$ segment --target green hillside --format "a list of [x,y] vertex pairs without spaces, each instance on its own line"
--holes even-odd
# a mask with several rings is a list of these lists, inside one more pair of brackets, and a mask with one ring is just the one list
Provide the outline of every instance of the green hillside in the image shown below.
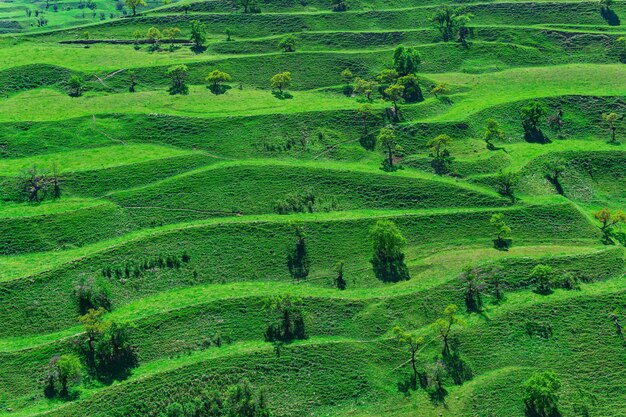
[[626,3],[622,0],[391,1],[387,0],[79,0],[5,0],[0,7],[0,417],[325,417],[329,416],[522,417],[626,417],[626,65]]

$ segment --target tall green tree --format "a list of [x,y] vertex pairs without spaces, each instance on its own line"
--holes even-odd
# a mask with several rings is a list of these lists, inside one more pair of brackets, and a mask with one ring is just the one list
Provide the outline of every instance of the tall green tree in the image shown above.
[[124,4],[132,10],[132,15],[136,17],[136,11],[137,7],[143,7],[147,6],[147,4],[146,0],[124,0]]
[[406,245],[406,241],[396,224],[390,220],[378,220],[370,230],[370,234],[373,244],[374,254],[371,261],[375,275],[379,279],[384,282],[396,282],[410,279],[408,268],[404,262],[405,255],[402,251]]
[[395,132],[392,128],[386,127],[381,129],[377,137],[377,141],[381,149],[386,153],[387,157],[383,163],[383,170],[388,171],[395,171],[394,161],[393,160],[396,152],[400,149],[400,145],[398,145]]
[[204,44],[206,40],[206,27],[204,23],[198,20],[191,20],[191,40],[194,44],[193,49],[197,52],[201,52],[204,48]]
[[184,95],[188,94],[189,89],[186,83],[186,81],[188,74],[188,67],[183,64],[177,65],[171,67],[167,69],[166,75],[171,78],[171,85],[169,89],[169,93],[173,95],[179,94]]
[[393,67],[397,72],[399,76],[405,76],[411,74],[415,74],[421,61],[421,57],[418,51],[411,47],[407,47],[400,45],[394,50],[393,61]]

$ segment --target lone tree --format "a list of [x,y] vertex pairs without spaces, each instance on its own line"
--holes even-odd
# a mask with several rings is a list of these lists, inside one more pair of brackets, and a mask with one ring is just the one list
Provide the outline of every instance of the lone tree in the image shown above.
[[404,87],[400,84],[393,84],[384,90],[384,95],[385,99],[392,102],[393,106],[393,116],[396,120],[399,116],[399,111],[398,102],[402,99],[404,92]]
[[464,325],[464,321],[457,315],[458,308],[455,304],[450,304],[444,309],[442,317],[441,317],[434,322],[434,326],[442,340],[443,344],[442,353],[444,357],[449,356],[450,354],[450,338],[453,327]]
[[427,145],[431,152],[431,157],[433,157],[431,164],[435,173],[441,175],[448,173],[453,160],[448,149],[448,147],[453,141],[449,135],[445,134],[441,134],[430,140]]
[[204,51],[204,44],[206,40],[206,28],[204,23],[198,20],[192,20],[191,25],[191,40],[194,44],[192,50],[198,53]]
[[167,70],[166,75],[171,78],[172,82],[168,92],[172,95],[180,94],[184,95],[188,94],[189,90],[186,83],[186,79],[188,75],[188,67],[184,64],[173,66]]
[[483,138],[486,144],[488,150],[496,150],[496,148],[492,141],[499,141],[505,139],[506,135],[504,131],[500,126],[497,120],[490,118],[486,122],[485,132]]
[[146,33],[146,37],[148,41],[152,44],[151,49],[154,50],[158,50],[160,47],[160,40],[162,39],[163,35],[159,29],[155,27],[150,27]]
[[480,312],[483,306],[482,295],[485,285],[481,277],[481,271],[477,268],[476,268],[469,265],[464,267],[460,277],[459,277],[464,287],[466,308],[468,312]]
[[356,77],[354,81],[355,86],[354,90],[357,94],[361,94],[365,95],[367,100],[371,102],[372,100],[371,95],[375,87],[375,83],[370,80],[366,80],[359,77]]
[[401,149],[397,142],[395,131],[392,128],[386,127],[381,129],[377,137],[377,142],[382,150],[387,154],[387,158],[383,161],[382,168],[385,171],[395,171],[396,169],[393,159],[396,152]]
[[439,97],[439,95],[445,95],[449,93],[449,88],[447,83],[440,83],[438,84],[433,86],[430,91],[435,97]]
[[69,91],[68,95],[71,97],[78,97],[82,96],[82,94],[85,88],[85,83],[82,77],[78,75],[71,75],[67,83]]
[[293,229],[295,237],[295,245],[289,252],[287,258],[288,269],[292,277],[297,280],[305,279],[309,275],[310,261],[306,244],[306,235],[303,228],[300,225],[294,224]]
[[610,113],[606,113],[602,115],[602,119],[606,124],[611,134],[611,139],[608,143],[617,143],[616,139],[617,121],[623,118],[616,113],[612,112]]
[[46,385],[45,392],[46,396],[51,397],[55,396],[57,394],[62,397],[66,397],[69,393],[69,387],[78,383],[81,375],[81,367],[79,358],[74,355],[68,354],[69,355],[55,356],[51,358],[46,379]]
[[512,171],[507,171],[500,169],[494,179],[496,184],[498,193],[509,198],[513,204],[516,200],[514,193],[515,188],[518,182],[518,174]]
[[143,7],[147,6],[147,4],[146,0],[124,0],[124,4],[129,8],[132,10],[132,15],[136,17],[136,11],[137,7]]
[[136,89],[135,88],[137,84],[137,78],[136,71],[133,69],[129,69],[128,72],[129,88],[129,92],[133,93]]
[[353,87],[352,87],[351,83],[354,77],[352,72],[349,68],[345,68],[341,73],[342,78],[346,84],[344,88],[344,93],[347,95],[351,95],[353,91]]
[[336,277],[334,281],[335,284],[339,290],[345,290],[347,286],[347,282],[344,277],[344,261],[340,261],[335,264],[334,268],[336,275]]
[[400,326],[395,326],[392,330],[395,338],[398,343],[405,345],[409,349],[410,355],[410,361],[413,373],[411,380],[411,384],[414,389],[417,387],[418,372],[417,367],[417,356],[424,343],[424,338],[420,336],[416,336],[406,330]]
[[526,140],[530,142],[545,142],[546,138],[540,128],[543,121],[547,114],[547,111],[544,105],[537,101],[533,101],[521,109],[520,114]]
[[214,70],[208,74],[205,80],[210,83],[209,90],[214,94],[221,94],[225,92],[225,88],[220,84],[224,83],[229,82],[233,79],[228,73],[218,70]]
[[270,84],[273,89],[278,89],[279,94],[282,95],[284,94],[284,89],[288,88],[291,84],[292,80],[291,73],[289,72],[284,72],[274,75],[270,80]]
[[494,246],[496,249],[505,251],[508,250],[511,245],[512,241],[508,237],[511,233],[511,227],[506,223],[505,218],[503,213],[494,213],[491,217],[490,222],[494,229],[494,233],[495,237],[493,241]]
[[551,266],[543,264],[538,264],[531,270],[530,277],[531,282],[535,284],[537,293],[546,295],[551,293],[553,288],[556,283],[556,279],[553,268]]
[[557,375],[552,370],[540,373],[535,372],[523,385],[523,394],[524,404],[526,408],[527,415],[543,417],[558,416],[558,411],[559,391],[561,387],[561,382]]
[[302,299],[293,297],[288,294],[270,297],[265,302],[265,306],[268,312],[273,318],[272,322],[266,330],[265,335],[266,342],[288,342],[297,339],[301,340],[306,338],[304,315],[302,308]]
[[405,76],[411,74],[415,74],[421,61],[421,57],[418,51],[411,47],[407,47],[400,45],[394,50],[393,61],[393,67],[397,72],[399,76]]
[[287,35],[281,39],[278,45],[284,52],[295,52],[296,48],[296,38],[293,34],[289,34]]
[[561,177],[566,167],[566,162],[564,159],[557,157],[558,158],[550,159],[545,165],[545,175],[547,180],[552,183],[556,190],[559,195],[564,195],[564,190],[560,182]]
[[30,202],[37,203],[46,199],[49,195],[54,199],[61,198],[61,181],[58,166],[53,164],[52,172],[41,169],[34,165],[23,172],[23,176],[18,180],[18,186],[24,199]]
[[370,233],[373,243],[374,254],[371,261],[376,277],[382,281],[387,282],[396,282],[410,279],[408,268],[404,262],[405,257],[403,250],[406,244],[406,241],[396,224],[390,220],[378,220],[371,229]]
[[608,208],[603,208],[598,211],[593,213],[594,217],[601,223],[600,228],[602,232],[603,236],[602,240],[604,244],[609,245],[613,244],[614,228],[621,224],[626,224],[626,213],[621,210],[617,210],[613,211]]

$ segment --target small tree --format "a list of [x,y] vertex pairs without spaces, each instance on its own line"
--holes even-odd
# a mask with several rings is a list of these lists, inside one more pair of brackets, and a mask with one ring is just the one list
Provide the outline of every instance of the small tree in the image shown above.
[[561,382],[555,373],[550,371],[539,373],[535,372],[522,386],[524,403],[526,408],[527,414],[536,416],[547,417],[555,415],[559,415],[558,410],[559,391],[561,387]]
[[374,254],[371,261],[376,277],[382,281],[387,282],[396,282],[406,280],[410,278],[408,269],[404,262],[405,257],[403,250],[406,244],[406,240],[394,222],[390,220],[378,220],[371,229],[370,233],[373,243]]
[[398,101],[402,99],[404,92],[404,86],[397,84],[393,84],[384,90],[384,95],[385,99],[392,102],[393,106],[393,110],[394,118],[398,118],[399,114]]
[[291,73],[289,72],[283,72],[275,75],[270,79],[270,84],[273,89],[277,89],[280,95],[284,94],[284,89],[288,88],[291,84],[292,80]]
[[556,283],[556,278],[552,267],[548,265],[542,264],[538,264],[531,270],[530,277],[531,282],[535,284],[536,288],[536,292],[540,294],[550,294],[552,290]]
[[244,8],[244,13],[257,12],[261,11],[259,10],[257,6],[257,1],[255,0],[239,0],[240,5]]
[[341,76],[344,81],[346,84],[344,89],[344,93],[347,95],[351,94],[353,90],[351,83],[354,77],[352,72],[348,67],[341,72]]
[[365,95],[367,100],[371,102],[372,100],[371,95],[374,89],[375,85],[374,81],[367,80],[357,77],[356,77],[354,81],[355,86],[354,90],[357,94],[361,94]]
[[224,32],[226,35],[227,36],[226,41],[232,41],[232,30],[231,30],[227,28]]
[[438,84],[433,86],[430,91],[435,97],[439,97],[439,95],[447,95],[449,92],[449,88],[447,83],[440,83]]
[[303,228],[300,225],[294,224],[293,229],[295,237],[295,246],[289,252],[287,258],[288,269],[292,277],[297,280],[305,279],[309,275],[310,261],[306,244],[306,235]]
[[507,251],[511,244],[511,239],[507,237],[511,234],[511,227],[506,223],[505,218],[503,213],[494,213],[491,217],[490,222],[494,229],[494,233],[495,237],[493,241],[495,249]]
[[81,367],[79,358],[74,355],[68,354],[69,355],[54,356],[50,361],[47,378],[47,386],[45,391],[47,396],[52,396],[58,391],[60,396],[64,397],[68,395],[70,386],[78,383],[81,375]]
[[384,69],[380,74],[376,76],[376,79],[380,85],[380,90],[384,90],[388,87],[395,83],[399,77],[398,72],[394,69]]
[[210,84],[209,88],[213,94],[222,94],[225,90],[221,83],[231,82],[232,78],[228,73],[218,70],[214,70],[209,73],[205,79],[205,81],[209,82]]
[[564,123],[563,117],[564,113],[562,109],[558,109],[557,112],[547,118],[547,123],[550,128],[557,133],[557,137],[562,137],[562,130]]
[[188,75],[188,67],[183,64],[169,67],[166,73],[168,77],[170,77],[172,82],[168,92],[172,95],[179,94],[185,95],[188,94],[188,87],[186,83],[186,79]]
[[505,139],[506,135],[503,129],[501,128],[499,123],[495,119],[491,118],[486,121],[485,133],[483,137],[486,144],[488,150],[495,150],[496,148],[492,141],[499,141]]
[[594,217],[601,223],[600,228],[602,232],[603,236],[603,243],[607,245],[614,243],[612,238],[614,233],[614,228],[620,224],[626,223],[626,213],[621,210],[612,211],[608,208],[603,208],[598,211],[593,213]]
[[400,45],[394,50],[393,61],[393,67],[397,72],[399,76],[405,76],[411,74],[415,74],[421,61],[421,57],[418,51],[411,47],[407,47]]
[[461,282],[463,283],[465,296],[465,301],[468,312],[481,312],[483,304],[482,297],[482,292],[485,286],[481,276],[481,271],[469,265],[464,267],[460,277]]
[[525,137],[527,141],[536,142],[543,142],[546,140],[540,128],[544,118],[546,117],[547,111],[544,105],[537,101],[531,101],[529,104],[522,108],[520,113],[523,128],[525,133]]
[[453,159],[450,154],[448,148],[453,141],[449,135],[445,134],[441,134],[430,140],[427,145],[431,152],[431,157],[433,157],[431,164],[435,173],[440,175],[447,174],[450,170]]
[[206,27],[204,23],[198,20],[191,20],[191,41],[194,43],[193,50],[198,53],[204,51],[204,44],[206,40]]
[[608,143],[617,143],[616,138],[617,121],[623,118],[616,113],[612,112],[603,114],[602,115],[602,119],[606,124],[611,134],[611,139]]
[[178,36],[181,32],[180,28],[174,27],[170,27],[172,28],[164,28],[163,31],[163,36],[169,40],[170,42],[170,50],[174,50],[174,41],[176,40],[176,36]]
[[564,195],[564,191],[560,181],[562,175],[565,170],[566,166],[566,161],[563,159],[558,157],[549,160],[545,165],[545,174],[546,178],[549,182],[553,184],[558,194]]
[[335,284],[339,290],[345,290],[347,286],[347,282],[344,277],[344,261],[340,261],[335,264],[334,268],[336,275],[336,277],[334,281]]
[[263,390],[259,391],[254,389],[248,380],[244,379],[237,384],[228,388],[225,395],[224,403],[227,409],[226,415],[230,416],[245,417],[270,417],[271,415]]
[[67,83],[69,91],[69,96],[74,97],[78,97],[82,96],[82,94],[85,88],[85,83],[82,77],[78,75],[71,75]]
[[45,199],[50,191],[51,180],[49,175],[47,172],[40,169],[35,165],[25,171],[22,178],[19,181],[19,187],[25,199],[30,202],[37,203]]
[[278,45],[284,52],[295,52],[296,48],[296,38],[293,34],[289,34],[287,35],[281,39]]
[[74,284],[74,295],[76,296],[80,313],[84,315],[91,309],[96,309],[103,308],[110,311],[111,309],[111,291],[107,281],[101,278],[97,278],[81,276],[81,278]]
[[518,176],[514,171],[509,171],[499,170],[497,174],[494,179],[496,184],[498,193],[509,198],[513,204],[516,200],[514,193],[515,188],[518,182]]
[[273,296],[265,300],[265,306],[269,314],[273,317],[272,322],[266,330],[265,337],[266,341],[271,342],[289,342],[295,339],[306,339],[304,316],[302,309],[302,299],[288,295],[283,295]]
[[386,127],[381,129],[377,137],[377,142],[382,150],[387,154],[387,158],[383,162],[383,170],[388,171],[394,171],[396,168],[393,161],[395,152],[401,149],[397,142],[395,132],[392,128]]
[[457,315],[458,308],[455,304],[450,304],[444,309],[442,317],[441,317],[435,321],[434,326],[442,340],[443,344],[442,353],[444,357],[449,356],[450,354],[450,341],[451,333],[454,327],[464,325],[464,321]]
[[437,10],[432,18],[433,22],[437,28],[441,33],[445,42],[448,42],[452,37],[454,33],[455,23],[455,10],[451,6],[447,5],[441,5]]
[[128,69],[129,85],[129,92],[133,93],[137,84],[137,78],[136,71],[132,69]]
[[468,45],[467,39],[472,35],[472,30],[469,26],[473,17],[473,14],[469,13],[461,13],[457,11],[457,13],[454,17],[454,25],[457,29],[458,33],[458,40],[463,46],[467,47]]
[[162,39],[163,35],[159,29],[155,27],[152,27],[147,30],[146,36],[147,40],[152,44],[151,49],[154,50],[158,50],[160,47],[160,40]]
[[332,11],[339,12],[343,12],[347,10],[347,4],[345,0],[331,0]]
[[143,7],[147,6],[146,0],[124,0],[124,4],[129,8],[132,10],[132,15],[136,17],[136,11],[137,7]]
[[420,336],[416,336],[402,328],[401,326],[395,326],[392,331],[397,342],[406,346],[409,350],[411,367],[413,372],[411,382],[413,387],[416,388],[418,376],[417,363],[417,355],[424,344],[424,338]]

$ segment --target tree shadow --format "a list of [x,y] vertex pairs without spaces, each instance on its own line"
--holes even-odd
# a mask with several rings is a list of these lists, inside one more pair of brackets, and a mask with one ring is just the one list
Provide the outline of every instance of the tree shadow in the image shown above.
[[619,16],[616,14],[614,10],[604,7],[600,8],[600,13],[602,17],[607,23],[608,25],[613,26],[619,26],[621,23]]
[[293,97],[294,96],[289,93],[284,91],[283,92],[279,91],[273,91],[272,93],[274,96],[275,97],[281,100],[288,99],[292,99]]
[[493,244],[495,249],[502,251],[508,251],[512,244],[512,239],[498,238],[493,240]]
[[564,197],[564,190],[558,179],[557,179],[550,175],[546,175],[545,177],[555,188],[555,189],[559,195],[563,195]]
[[531,143],[535,143],[544,144],[551,143],[550,139],[545,135],[541,129],[529,129],[525,131],[524,137],[527,142]]
[[376,138],[374,134],[368,134],[360,137],[359,142],[362,147],[367,150],[372,151],[376,148]]
[[196,54],[200,54],[206,51],[207,49],[207,47],[202,45],[194,45],[190,47],[190,49],[191,51]]
[[211,85],[207,87],[214,95],[218,95],[225,94],[228,90],[232,89],[232,87],[228,85],[223,85],[219,84],[217,85],[211,84]]

